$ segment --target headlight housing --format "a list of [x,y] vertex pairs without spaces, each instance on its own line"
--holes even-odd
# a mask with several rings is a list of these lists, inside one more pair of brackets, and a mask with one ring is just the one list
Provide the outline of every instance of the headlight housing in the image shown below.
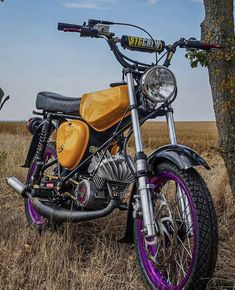
[[141,91],[144,93],[145,97],[155,103],[172,102],[174,99],[176,95],[177,87],[176,80],[174,74],[167,68],[163,66],[153,66],[144,73],[141,78]]

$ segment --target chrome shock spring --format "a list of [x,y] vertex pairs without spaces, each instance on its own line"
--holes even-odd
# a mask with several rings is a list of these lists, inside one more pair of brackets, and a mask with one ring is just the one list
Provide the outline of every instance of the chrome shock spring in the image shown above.
[[35,170],[31,178],[31,180],[32,182],[39,177],[40,172],[44,164],[44,157],[45,151],[49,137],[50,137],[51,129],[51,115],[48,115],[47,118],[42,127],[42,131],[41,131],[40,135],[36,152],[35,156],[36,166]]
[[49,122],[47,121],[46,120],[42,127],[42,130],[40,135],[38,144],[35,156],[35,158],[37,162],[42,162],[43,160],[44,155],[46,147],[50,132],[50,127],[51,127]]

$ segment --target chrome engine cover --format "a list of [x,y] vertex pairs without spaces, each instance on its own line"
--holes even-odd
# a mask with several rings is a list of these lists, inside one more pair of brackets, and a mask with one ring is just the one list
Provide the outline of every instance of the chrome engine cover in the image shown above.
[[[115,194],[123,195],[125,192],[129,184],[134,182],[134,175],[135,169],[133,161],[130,156],[128,156],[129,160],[128,164],[123,154],[119,153],[115,155],[111,155],[109,151],[104,152],[106,153],[102,152],[98,153],[93,157],[89,167],[88,172],[93,175],[93,180],[95,183],[97,188],[101,189],[105,187],[108,188],[109,193],[111,196]],[[132,168],[128,165],[129,163],[132,167]]]
[[132,166],[132,171],[131,169],[127,163],[125,157],[121,154],[116,154],[115,156],[111,155],[109,151],[105,152],[105,155],[103,152],[95,154],[97,155],[92,158],[92,161],[88,169],[88,172],[91,173],[96,170],[96,175],[103,179],[108,180],[112,182],[124,183],[129,184],[133,182],[134,182],[134,175],[133,173],[135,170],[134,164],[130,156],[128,156],[129,160],[129,162]]

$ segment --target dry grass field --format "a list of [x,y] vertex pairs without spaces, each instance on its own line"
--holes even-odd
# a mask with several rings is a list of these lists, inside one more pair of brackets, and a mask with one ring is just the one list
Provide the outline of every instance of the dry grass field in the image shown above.
[[[141,290],[146,288],[142,281],[138,266],[135,260],[135,254],[133,245],[120,244],[116,241],[122,236],[125,222],[125,213],[115,212],[104,219],[80,224],[64,225],[57,231],[47,231],[40,234],[34,230],[28,227],[24,214],[23,201],[19,195],[8,188],[5,182],[5,177],[13,175],[24,181],[27,171],[19,166],[23,164],[31,136],[25,133],[24,124],[12,123],[0,123],[0,289],[9,290],[89,290],[109,289],[124,290]],[[199,169],[208,185],[214,200],[219,224],[219,250],[218,261],[214,278],[208,285],[208,289],[235,289],[235,209],[228,183],[225,167],[217,149],[217,132],[214,122],[202,122],[188,123],[177,123],[178,142],[190,146],[200,153],[211,164],[211,170]],[[143,128],[143,134],[147,153],[159,146],[168,143],[166,129],[163,123],[154,122],[146,124]],[[132,151],[133,139],[129,144]]]

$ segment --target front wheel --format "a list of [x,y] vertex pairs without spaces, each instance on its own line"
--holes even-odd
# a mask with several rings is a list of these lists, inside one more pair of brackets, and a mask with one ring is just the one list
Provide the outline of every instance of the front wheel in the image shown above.
[[171,290],[188,289],[206,289],[206,285],[212,276],[216,264],[218,240],[218,234],[216,217],[214,208],[210,194],[202,178],[195,169],[181,170],[171,162],[165,162],[158,165],[155,169],[155,176],[149,181],[154,187],[152,198],[154,213],[155,225],[158,232],[156,237],[145,237],[143,233],[143,222],[141,218],[136,219],[135,224],[135,242],[138,260],[148,285],[153,289]]

